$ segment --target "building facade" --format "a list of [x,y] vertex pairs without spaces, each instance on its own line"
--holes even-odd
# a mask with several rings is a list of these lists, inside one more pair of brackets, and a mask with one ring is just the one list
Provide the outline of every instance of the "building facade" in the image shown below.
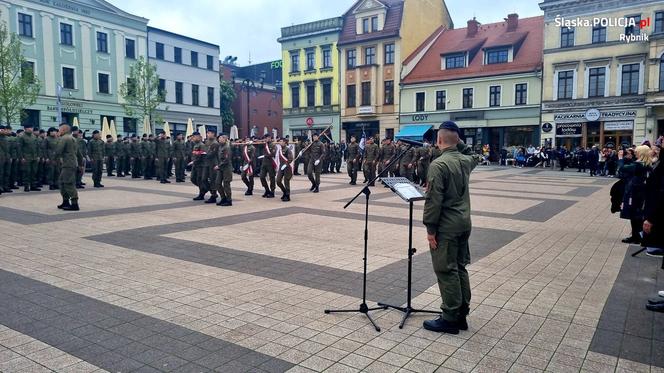
[[293,137],[306,138],[313,132],[320,132],[332,124],[331,137],[337,143],[340,139],[340,129],[339,55],[337,49],[337,43],[343,24],[343,18],[338,17],[309,23],[281,28],[281,36],[278,40],[282,46],[282,55],[283,65],[282,80],[286,93],[283,98],[283,121],[284,133]]
[[475,19],[468,21],[468,27],[450,30],[442,28],[437,30],[414,52],[405,61],[403,69],[409,73],[403,79],[400,122],[401,128],[396,137],[414,137],[422,141],[424,136],[431,133],[430,129],[446,120],[455,121],[463,130],[463,138],[469,145],[490,144],[493,150],[514,146],[526,146],[540,143],[540,121],[543,17],[519,19],[518,14],[510,14],[504,22],[481,25]]
[[443,0],[358,0],[343,16],[344,25],[339,40],[341,86],[340,99],[341,106],[342,138],[349,138],[352,134],[359,137],[365,134],[369,136],[393,137],[399,126],[400,98],[400,89],[403,60],[423,43],[428,36],[441,27],[452,28],[452,21]]
[[[664,4],[656,0],[623,1],[613,0],[546,0],[540,4],[545,16],[544,65],[544,86],[542,98],[542,136],[545,141],[571,148],[579,146],[606,145],[629,145],[649,139],[662,130],[658,126],[662,119],[660,86],[661,56],[661,34],[664,29]],[[593,19],[605,20],[596,25]]]
[[[192,117],[195,127],[203,126],[217,133],[221,131],[221,124],[219,90],[219,46],[217,45],[148,26],[148,56],[149,62],[156,65],[160,81],[160,88],[165,94],[165,102],[158,107],[157,114],[161,120],[168,122],[172,133],[185,133],[188,119]],[[161,128],[161,124],[156,124],[155,128]]]
[[57,99],[58,85],[62,86],[61,95],[62,122],[72,124],[76,117],[82,130],[101,130],[103,117],[114,120],[119,133],[136,133],[136,120],[127,117],[121,105],[122,99],[119,94],[120,85],[126,80],[130,67],[138,57],[147,55],[147,20],[127,13],[102,0],[75,1],[71,0],[52,1],[48,0],[13,0],[0,2],[0,19],[8,25],[10,31],[17,33],[22,44],[27,65],[41,82],[41,88],[36,103],[26,110],[26,120],[41,128],[59,125]]

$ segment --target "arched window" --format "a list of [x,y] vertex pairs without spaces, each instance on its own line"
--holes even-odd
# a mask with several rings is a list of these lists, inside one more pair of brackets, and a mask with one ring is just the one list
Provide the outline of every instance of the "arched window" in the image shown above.
[[661,59],[660,57],[659,72],[659,91],[664,92],[664,55],[662,55]]

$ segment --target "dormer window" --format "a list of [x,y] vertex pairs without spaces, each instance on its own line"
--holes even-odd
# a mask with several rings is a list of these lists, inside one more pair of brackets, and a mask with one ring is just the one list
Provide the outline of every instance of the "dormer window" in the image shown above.
[[378,17],[376,16],[372,17],[371,18],[371,32],[377,32],[378,30]]
[[509,60],[509,48],[501,48],[499,49],[487,50],[485,53],[486,57],[485,62],[487,64],[492,64],[507,63]]
[[370,22],[369,18],[366,18],[362,19],[362,32],[365,33],[369,33],[369,22]]
[[379,28],[378,21],[378,16],[370,16],[372,17],[367,17],[362,19],[362,33],[378,32]]
[[465,54],[455,54],[453,55],[445,56],[445,69],[447,69],[464,68],[466,63],[465,64],[466,61]]

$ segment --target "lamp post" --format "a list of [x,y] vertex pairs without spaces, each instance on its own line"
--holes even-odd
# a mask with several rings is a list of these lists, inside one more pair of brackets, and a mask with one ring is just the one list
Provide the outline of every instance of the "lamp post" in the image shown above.
[[[246,137],[250,136],[251,130],[250,117],[251,113],[250,102],[251,93],[252,91],[257,94],[259,89],[263,88],[266,75],[265,71],[261,70],[259,76],[259,80],[260,81],[256,82],[250,78],[245,78],[242,82],[240,86],[240,91],[247,91],[247,130]],[[235,81],[235,70],[232,74],[233,84]]]

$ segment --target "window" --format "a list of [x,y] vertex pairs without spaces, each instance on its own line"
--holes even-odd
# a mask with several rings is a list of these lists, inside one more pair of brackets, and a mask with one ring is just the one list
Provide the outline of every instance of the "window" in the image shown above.
[[315,51],[313,50],[307,50],[306,53],[306,61],[307,71],[311,71],[315,70]]
[[508,61],[508,50],[506,49],[502,49],[498,50],[495,50],[487,51],[487,57],[486,63],[489,64],[507,63]]
[[395,47],[396,46],[392,43],[385,45],[385,64],[394,64]]
[[215,107],[214,106],[215,101],[214,98],[214,88],[212,87],[208,87],[207,90],[207,106],[211,108]]
[[127,90],[127,94],[130,96],[134,96],[135,94],[135,83],[133,79],[129,77],[127,77],[126,82]]
[[159,79],[158,93],[163,96],[165,96],[166,92],[166,83],[165,79]]
[[656,33],[660,33],[664,32],[664,12],[656,12],[655,17],[655,23],[654,32]]
[[489,106],[492,107],[497,107],[501,105],[501,86],[490,86],[489,91]]
[[600,68],[589,68],[589,78],[588,97],[603,97],[605,92],[605,78],[606,70],[605,66]]
[[660,92],[664,92],[664,57],[663,55],[660,59],[659,66],[659,90]]
[[445,69],[448,69],[461,68],[465,67],[465,56],[464,54],[460,54],[458,55],[454,55],[445,57]]
[[192,105],[195,106],[199,106],[199,86],[195,84],[192,84],[191,92],[192,96]]
[[98,89],[99,93],[109,94],[110,93],[109,82],[109,74],[103,73],[98,73]]
[[306,86],[307,100],[307,107],[314,107],[315,105],[315,94],[316,88],[314,84],[309,84]]
[[73,44],[73,32],[72,25],[64,23],[60,23],[60,43],[64,45],[67,45],[72,46]]
[[196,67],[198,67],[199,66],[198,61],[198,53],[194,51],[191,51],[191,66]]
[[292,108],[299,108],[300,106],[300,89],[299,85],[292,85],[291,88],[291,94]]
[[175,82],[175,102],[178,104],[183,104],[183,83],[181,82]]
[[436,91],[436,110],[446,110],[446,91]]
[[327,106],[331,105],[331,82],[329,81],[325,81],[322,83],[323,95],[323,106]]
[[366,47],[365,50],[365,59],[364,64],[367,65],[371,65],[376,63],[375,59],[376,55],[376,51],[375,47]]
[[63,88],[68,89],[75,89],[75,71],[73,68],[63,67],[62,70],[62,76]]
[[356,85],[352,84],[354,85],[349,85],[347,86],[346,99],[347,99],[346,106],[349,107],[355,107],[356,105]]
[[134,118],[123,117],[123,130],[126,134],[135,133],[136,133],[137,127],[137,120]]
[[213,56],[207,55],[206,59],[207,63],[207,69],[210,70],[214,70],[214,61]]
[[361,85],[362,94],[361,101],[361,106],[367,106],[371,105],[371,82],[363,82]]
[[125,39],[125,54],[127,58],[135,59],[135,41],[132,39]]
[[[640,33],[640,27],[639,25],[641,18],[640,14],[635,16],[629,16],[625,17],[628,21],[628,26],[625,27],[625,34],[628,35],[639,35]],[[633,19],[634,23],[632,25],[632,21]]]
[[371,31],[374,32],[378,31],[378,17],[376,16],[372,17],[371,18]]
[[155,47],[156,49],[156,59],[163,60],[164,60],[164,44],[162,43],[157,42]]
[[561,27],[561,48],[573,47],[574,45],[574,28],[566,27]]
[[558,71],[558,92],[557,99],[573,99],[573,87],[574,71],[571,70],[567,71]]
[[369,31],[369,20],[368,18],[364,18],[363,20],[362,18],[362,32],[364,33],[368,33]]
[[27,14],[19,13],[18,14],[18,18],[19,34],[20,36],[29,37],[33,37],[32,20],[32,16]]
[[178,47],[174,47],[174,62],[180,64],[182,64],[182,49]]
[[525,83],[515,84],[515,105],[526,105],[527,103],[527,84]]
[[28,82],[33,83],[35,79],[35,66],[34,62],[30,61],[24,61],[21,66],[21,77],[28,77]]
[[426,99],[425,92],[417,92],[416,95],[416,112],[421,112],[425,111],[425,101]]
[[108,34],[103,32],[97,32],[97,52],[104,53],[108,53]]
[[639,76],[640,64],[629,64],[622,66],[622,76],[621,95],[634,95],[639,93]]
[[291,73],[296,73],[300,71],[299,64],[299,51],[295,51],[290,53],[291,61]]
[[347,68],[350,69],[355,68],[356,66],[356,50],[354,49],[350,49],[349,51],[348,49],[346,53],[347,57]]
[[463,100],[462,104],[464,109],[473,107],[473,88],[464,88],[462,92],[462,102]]
[[592,42],[593,44],[602,43],[606,42],[606,31],[607,33],[606,27],[601,26],[597,26],[592,28]]
[[384,81],[384,104],[387,105],[393,105],[394,103],[394,81],[392,80],[386,80],[388,81]]
[[322,50],[323,64],[322,68],[330,68],[332,67],[332,63],[331,50],[330,48],[325,48]]

